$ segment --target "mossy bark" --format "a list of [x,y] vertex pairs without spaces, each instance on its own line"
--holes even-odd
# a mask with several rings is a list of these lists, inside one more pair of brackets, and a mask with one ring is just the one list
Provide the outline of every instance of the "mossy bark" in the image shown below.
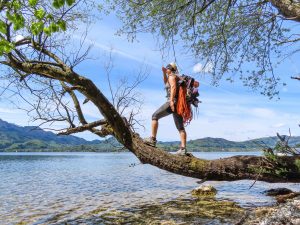
[[281,15],[288,19],[294,20],[298,22],[300,22],[300,3],[296,1],[286,0],[270,0],[271,4],[278,9]]
[[162,149],[156,148],[146,145],[138,135],[133,135],[133,141],[131,146],[125,146],[130,150],[140,159],[142,163],[147,163],[168,171],[171,172],[182,175],[202,179],[224,181],[231,181],[245,179],[260,180],[270,182],[300,182],[300,174],[296,165],[294,164],[296,159],[300,160],[300,157],[281,157],[281,161],[285,162],[285,166],[288,171],[283,175],[279,175],[266,170],[261,170],[265,172],[259,172],[261,168],[269,168],[269,163],[265,157],[253,156],[237,156],[214,160],[207,160],[194,157],[192,154],[185,156],[179,156],[163,151]]

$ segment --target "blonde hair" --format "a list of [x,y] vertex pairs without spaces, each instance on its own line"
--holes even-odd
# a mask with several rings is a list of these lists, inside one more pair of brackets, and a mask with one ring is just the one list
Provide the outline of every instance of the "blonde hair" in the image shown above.
[[172,72],[178,73],[178,71],[177,66],[175,62],[173,62],[169,63],[166,67],[167,68],[171,70],[172,70]]

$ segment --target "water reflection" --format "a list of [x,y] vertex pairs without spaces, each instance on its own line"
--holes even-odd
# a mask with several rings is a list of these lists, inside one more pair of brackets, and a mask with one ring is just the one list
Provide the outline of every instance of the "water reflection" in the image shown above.
[[[66,220],[77,225],[80,220],[84,224],[92,224],[96,221],[109,222],[108,217],[114,218],[120,211],[126,218],[134,216],[137,212],[146,210],[151,214],[154,222],[156,215],[162,220],[168,219],[155,214],[151,207],[165,205],[164,210],[176,201],[193,201],[190,194],[191,190],[200,185],[196,183],[198,179],[190,178],[172,174],[149,165],[141,165],[132,153],[20,153],[7,154],[1,153],[0,158],[0,224],[14,224],[20,222],[32,224],[45,224],[62,223]],[[273,199],[262,194],[264,190],[277,187],[287,187],[296,191],[300,191],[299,184],[270,184],[258,181],[249,191],[253,181],[237,181],[235,182],[208,182],[218,189],[217,199],[221,200],[236,201],[239,205],[250,207],[275,203]],[[197,153],[200,157],[210,159],[214,158],[231,156],[235,153]],[[92,217],[96,211],[96,218]],[[110,216],[111,211],[116,213]],[[141,217],[146,216],[142,212]]]

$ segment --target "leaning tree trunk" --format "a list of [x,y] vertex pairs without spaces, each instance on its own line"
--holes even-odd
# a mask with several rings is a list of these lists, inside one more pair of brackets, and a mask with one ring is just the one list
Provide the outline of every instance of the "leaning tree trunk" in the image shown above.
[[252,156],[236,156],[227,158],[212,160],[199,159],[190,154],[186,156],[180,156],[169,153],[157,148],[146,145],[137,134],[133,134],[132,142],[132,146],[127,146],[129,150],[133,152],[141,161],[143,163],[147,163],[168,171],[186,176],[208,180],[229,181],[245,179],[250,179],[271,182],[300,182],[300,168],[296,166],[296,160],[300,160],[300,157],[280,157],[280,161],[282,165],[277,165],[277,168],[268,160],[264,157]]
[[[109,129],[111,134],[130,151],[143,163],[147,163],[167,171],[186,176],[209,180],[228,180],[253,179],[271,182],[300,182],[300,157],[281,157],[278,162],[273,162],[263,157],[251,156],[236,156],[222,159],[212,160],[199,159],[191,155],[185,156],[180,156],[168,153],[158,148],[151,147],[145,144],[138,134],[134,133],[114,107],[92,81],[84,77],[79,75],[72,70],[53,56],[52,56],[61,66],[59,67],[41,63],[21,62],[12,57],[5,63],[1,63],[23,72],[61,81],[67,83],[91,100],[105,118],[108,125],[105,129]],[[80,132],[80,127],[76,128]],[[89,126],[89,123],[84,126]]]

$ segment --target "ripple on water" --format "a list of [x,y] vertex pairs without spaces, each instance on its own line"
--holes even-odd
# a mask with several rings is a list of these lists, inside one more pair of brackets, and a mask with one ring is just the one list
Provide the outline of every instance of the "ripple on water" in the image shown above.
[[[112,223],[121,220],[128,221],[132,218],[139,221],[148,216],[155,221],[172,221],[170,215],[177,215],[176,213],[181,211],[178,221],[184,223],[184,219],[188,212],[184,205],[188,205],[186,201],[193,201],[190,194],[191,190],[198,186],[197,179],[184,177],[166,172],[149,165],[138,165],[130,168],[131,163],[139,164],[138,160],[130,153],[107,153],[103,154],[85,153],[51,153],[35,154],[30,153],[18,155],[10,155],[0,154],[0,175],[1,179],[0,186],[0,224],[14,224],[22,221],[31,224],[57,224],[67,221],[74,224],[80,222],[84,224],[103,223]],[[287,187],[286,184],[269,184],[262,182],[257,182],[249,191],[252,181],[237,181],[235,182],[208,182],[217,188],[218,192],[216,198],[220,200],[235,201],[240,205],[249,207],[272,204],[274,200],[261,194],[264,190],[276,187]],[[289,184],[288,188],[296,191],[300,191],[299,185]],[[214,223],[210,217],[201,219]],[[175,211],[175,206],[182,207],[179,211]],[[207,158],[212,158],[214,154],[209,154]],[[214,157],[220,157],[217,152]],[[175,201],[181,201],[181,205]],[[169,208],[173,208],[170,214]]]

